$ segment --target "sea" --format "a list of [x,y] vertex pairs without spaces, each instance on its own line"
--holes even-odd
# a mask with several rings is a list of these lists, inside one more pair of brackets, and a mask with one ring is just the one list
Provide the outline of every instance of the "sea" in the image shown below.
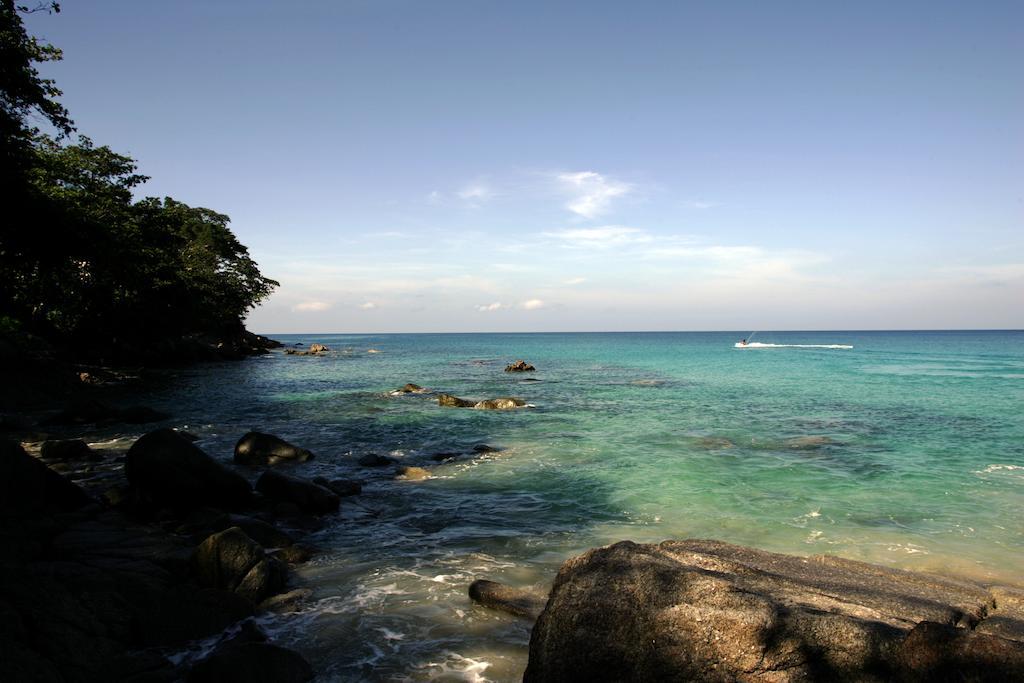
[[[478,577],[546,593],[562,562],[586,549],[626,539],[653,543],[668,539],[709,538],[799,555],[830,554],[910,570],[959,576],[990,584],[1024,584],[1024,331],[834,332],[757,332],[757,347],[735,348],[743,333],[333,334],[273,335],[288,346],[323,343],[331,350],[323,356],[285,355],[282,350],[241,362],[209,364],[169,372],[147,389],[143,402],[174,415],[174,425],[198,434],[203,450],[230,464],[234,442],[249,429],[270,432],[315,452],[316,459],[293,468],[296,475],[363,479],[363,494],[343,499],[340,513],[307,539],[320,553],[295,571],[292,583],[313,593],[293,612],[259,617],[276,642],[299,650],[313,665],[322,681],[519,681],[527,661],[530,622],[471,604],[466,589]],[[529,406],[507,412],[439,407],[439,392],[475,400],[506,396],[522,397]],[[365,468],[356,461],[369,452],[430,470],[425,480],[396,480],[393,467]],[[504,366],[521,358],[537,367],[534,373],[507,373]],[[405,383],[419,384],[433,393],[394,394]]]

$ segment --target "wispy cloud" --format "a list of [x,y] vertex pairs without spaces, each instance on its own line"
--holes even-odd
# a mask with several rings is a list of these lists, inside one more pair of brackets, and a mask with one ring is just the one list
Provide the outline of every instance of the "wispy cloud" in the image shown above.
[[490,304],[484,305],[477,305],[476,310],[483,312],[491,312],[500,310],[506,308],[506,306],[499,302],[495,302]]
[[531,299],[522,303],[521,306],[524,310],[535,310],[539,309],[544,308],[546,304],[543,300],[537,299]]
[[365,310],[371,310],[377,308],[377,304],[373,302],[368,301],[359,305],[358,308]]
[[701,200],[690,200],[683,203],[686,207],[694,209],[703,210],[709,209],[721,206],[720,203]]
[[633,189],[630,184],[614,180],[593,171],[585,171],[570,173],[561,173],[557,175],[558,181],[574,196],[565,207],[572,212],[589,219],[594,218],[607,212],[613,199],[626,194]]
[[573,286],[581,284],[587,281],[587,279],[583,277],[574,277],[576,278],[571,278],[564,281],[563,284],[570,286]]
[[630,244],[651,242],[653,238],[643,230],[632,227],[613,225],[599,227],[575,229],[543,233],[545,237],[558,239],[565,247],[589,249],[605,249]]
[[302,302],[292,306],[292,310],[298,312],[318,312],[330,309],[332,304],[321,301],[308,301],[306,302]]
[[456,192],[456,196],[466,202],[472,207],[476,207],[494,197],[494,191],[486,184],[482,182],[476,182],[465,186]]

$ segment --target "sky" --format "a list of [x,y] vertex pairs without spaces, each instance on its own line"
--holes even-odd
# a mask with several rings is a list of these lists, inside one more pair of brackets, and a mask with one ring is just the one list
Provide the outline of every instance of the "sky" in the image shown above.
[[64,0],[61,14],[27,16],[28,31],[64,49],[64,61],[39,68],[57,81],[80,132],[136,159],[149,180],[139,195],[168,196],[230,215],[233,230],[279,289],[248,317],[249,328],[262,333],[1001,328],[1024,328],[1024,2],[497,2],[365,0],[332,2]]

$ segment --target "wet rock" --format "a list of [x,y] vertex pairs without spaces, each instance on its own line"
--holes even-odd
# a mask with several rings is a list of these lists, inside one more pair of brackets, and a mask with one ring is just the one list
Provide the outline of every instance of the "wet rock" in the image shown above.
[[266,549],[287,547],[294,543],[294,539],[288,534],[274,526],[257,518],[239,515],[228,515],[227,526],[234,526],[239,528],[248,536]]
[[473,407],[475,403],[471,401],[459,398],[449,394],[440,394],[438,397],[438,403],[440,406],[451,407]]
[[[590,551],[563,564],[544,609],[532,630],[529,663],[523,681],[609,680],[624,681],[734,680],[738,681],[871,680],[962,680],[957,672],[970,672],[966,680],[1014,680],[1024,676],[1023,643],[954,628],[983,623],[992,597],[981,587],[967,582],[907,572],[826,556],[807,558],[775,554],[713,541],[670,541],[657,545],[639,545],[627,541]],[[929,626],[911,634],[923,620],[941,625],[938,631]]]
[[246,479],[222,466],[184,437],[170,429],[160,429],[145,435],[136,441],[128,451],[125,463],[125,472],[130,483],[155,502],[176,509],[188,509],[205,506],[234,508],[246,505],[251,500],[251,487]]
[[224,531],[211,535],[198,546],[192,558],[192,566],[194,574],[201,585],[231,591],[254,603],[258,603],[267,597],[280,591],[284,586],[286,578],[285,568],[276,558],[268,557],[261,546],[249,537],[239,527],[232,527]]
[[42,425],[65,425],[92,424],[116,419],[118,410],[99,401],[90,399],[82,399],[73,401],[57,414],[50,417],[43,421]]
[[459,458],[462,454],[457,452],[438,452],[430,455],[430,459],[436,462],[446,462],[455,460]]
[[787,439],[784,443],[786,448],[797,450],[806,450],[819,448],[837,443],[833,439],[827,436],[819,435],[808,435]]
[[339,497],[330,490],[318,485],[311,481],[282,474],[272,470],[267,470],[258,478],[256,485],[256,490],[262,493],[268,498],[275,501],[294,504],[304,512],[315,514],[324,514],[338,510],[340,503]]
[[306,562],[314,556],[314,549],[299,543],[294,543],[291,545],[280,548],[272,552],[272,556],[287,564],[294,565],[301,564]]
[[478,402],[473,407],[479,410],[509,410],[526,406],[526,401],[522,399],[514,397],[502,397],[500,398],[490,399]]
[[396,477],[401,479],[410,480],[423,480],[430,477],[430,472],[426,468],[411,466],[401,466],[396,471]]
[[97,461],[101,459],[100,454],[94,451],[81,439],[71,439],[69,440],[47,440],[41,445],[40,454],[44,460],[58,460],[62,461],[79,460]]
[[237,643],[231,642],[218,648],[209,656],[194,665],[185,679],[187,683],[303,683],[313,679],[314,673],[309,663],[295,651],[268,643],[252,642]]
[[534,366],[525,362],[524,360],[518,360],[506,366],[505,372],[532,372],[536,370]]
[[391,393],[399,394],[420,393],[425,393],[429,391],[428,389],[412,383],[409,383]]
[[358,463],[359,464],[365,467],[380,467],[387,466],[397,463],[394,459],[376,454],[370,453],[359,458]]
[[32,516],[77,510],[92,502],[91,498],[79,487],[38,460],[27,454],[20,444],[9,440],[0,440],[0,517]]
[[312,343],[309,348],[309,353],[316,354],[328,352],[330,349],[325,345],[318,343]]
[[251,467],[270,466],[285,462],[301,463],[313,459],[313,455],[309,450],[298,447],[276,436],[253,431],[242,436],[236,444],[234,451],[234,461]]
[[475,444],[472,449],[473,452],[482,454],[485,453],[491,453],[498,452],[501,450],[499,448],[491,446],[487,444]]
[[341,497],[346,497],[360,494],[362,491],[362,482],[357,480],[341,479],[328,480],[323,477],[314,477],[313,482],[330,490]]
[[307,600],[314,593],[311,589],[299,588],[265,599],[259,606],[259,611],[266,611],[281,614],[297,611],[298,607]]
[[546,597],[532,592],[514,588],[497,582],[486,580],[476,580],[469,586],[469,598],[487,607],[525,618],[536,619],[545,607]]

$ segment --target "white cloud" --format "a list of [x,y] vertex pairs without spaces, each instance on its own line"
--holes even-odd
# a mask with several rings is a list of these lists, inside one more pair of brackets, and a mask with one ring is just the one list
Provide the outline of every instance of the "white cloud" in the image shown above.
[[487,305],[480,305],[476,306],[476,309],[481,312],[491,312],[495,311],[500,310],[507,307],[505,305],[499,302],[495,302]]
[[305,302],[302,302],[293,306],[291,310],[298,312],[318,312],[328,310],[331,306],[331,304],[323,301],[309,301]]
[[586,278],[582,277],[574,277],[576,278],[571,278],[564,281],[564,284],[571,286],[578,285],[586,282]]
[[692,200],[684,203],[687,207],[700,210],[704,210],[721,206],[718,203],[700,200]]
[[539,299],[531,299],[522,303],[521,307],[526,310],[536,310],[545,307],[545,302]]
[[363,310],[371,310],[377,308],[377,304],[373,302],[366,302],[357,306]]
[[482,183],[474,183],[464,187],[456,193],[459,198],[474,203],[486,201],[493,197],[493,192],[490,187]]
[[595,172],[589,171],[558,174],[557,179],[572,192],[574,196],[565,207],[571,211],[585,218],[594,218],[608,211],[612,199],[626,194],[633,189],[629,184],[613,180]]
[[561,240],[565,246],[575,248],[598,249],[605,249],[635,243],[650,242],[653,238],[644,231],[637,228],[613,225],[599,227],[575,229],[544,233],[545,236]]
[[429,193],[427,198],[427,202],[431,204],[438,204],[442,202],[443,198],[442,194],[438,190],[434,190]]

